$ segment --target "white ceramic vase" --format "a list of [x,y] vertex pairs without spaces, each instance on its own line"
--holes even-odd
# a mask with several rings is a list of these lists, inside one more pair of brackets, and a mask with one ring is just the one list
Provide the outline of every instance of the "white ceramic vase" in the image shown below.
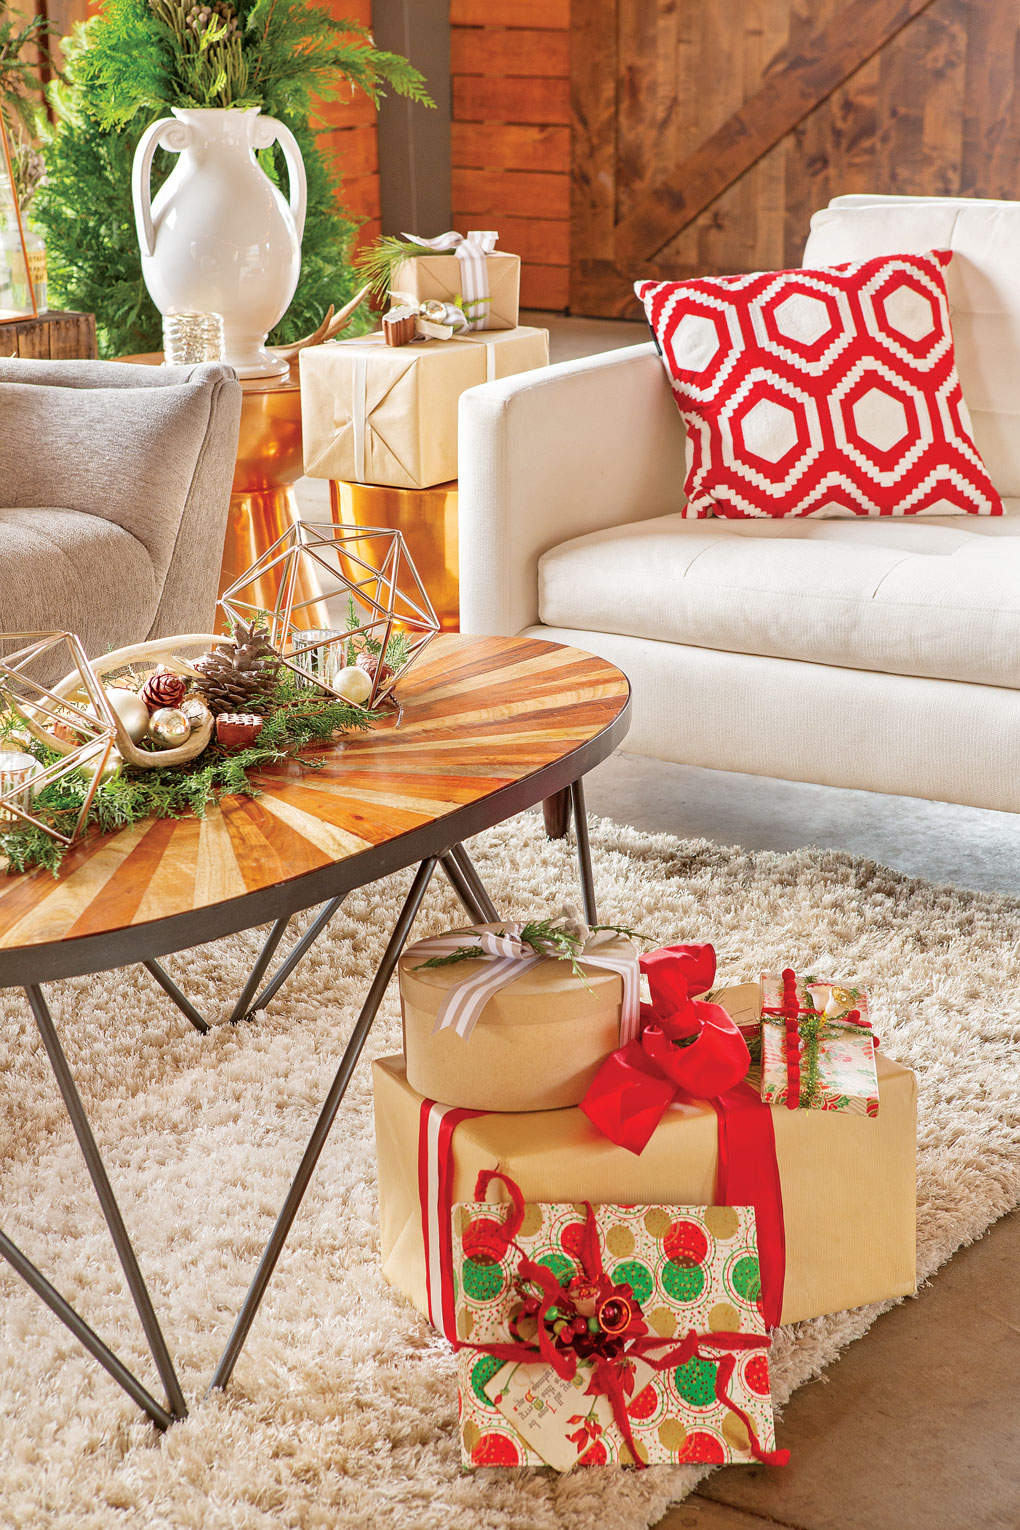
[[[229,109],[174,109],[174,116],[157,121],[144,132],[134,156],[132,190],[144,281],[159,312],[189,311],[218,313],[223,316],[225,359],[243,378],[286,373],[288,364],[265,350],[266,336],[288,309],[300,275],[300,249],[306,210],[306,177],[300,151],[291,131],[274,118],[260,117],[259,108]],[[289,204],[259,166],[254,152],[280,142],[289,171]],[[157,146],[176,152],[181,156],[168,178],[150,204],[150,169]]]

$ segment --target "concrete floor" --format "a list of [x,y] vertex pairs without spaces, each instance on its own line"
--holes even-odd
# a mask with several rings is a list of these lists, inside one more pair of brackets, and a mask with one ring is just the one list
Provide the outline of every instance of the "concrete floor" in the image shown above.
[[[1020,1211],[1003,1219],[976,1245],[959,1253],[925,1290],[887,1314],[824,1375],[793,1395],[779,1428],[779,1443],[792,1451],[791,1465],[783,1469],[733,1468],[717,1471],[694,1496],[665,1515],[660,1530],[1020,1530],[1020,1277]],[[1020,816],[703,770],[622,754],[609,760],[585,780],[589,811],[644,829],[712,839],[718,843],[781,850],[813,845],[846,850],[932,881],[1020,896]],[[521,321],[549,326],[553,362],[646,341],[645,325],[522,313]],[[303,515],[328,510],[327,484],[303,479],[297,489]]]

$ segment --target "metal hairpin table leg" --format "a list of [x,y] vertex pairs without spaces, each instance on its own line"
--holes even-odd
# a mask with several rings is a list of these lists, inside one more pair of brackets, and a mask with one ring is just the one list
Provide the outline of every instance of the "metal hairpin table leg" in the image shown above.
[[228,1018],[228,1023],[234,1023],[247,1016],[251,1011],[253,998],[281,939],[290,921],[290,915],[277,920],[273,925],[260,953],[253,966],[248,978]]
[[488,910],[479,900],[476,889],[472,885],[456,857],[453,849],[440,856],[440,864],[458,898],[462,904],[468,916],[475,925],[491,922]]
[[85,1161],[166,1395],[169,1411],[173,1418],[187,1417],[186,1403],[148,1292],[101,1157],[41,988],[31,984],[25,990],[61,1095]]
[[210,1028],[204,1018],[162,966],[153,959],[144,959],[142,964],[196,1029],[203,1034],[208,1033]]
[[272,979],[250,1004],[246,1013],[246,1018],[252,1018],[257,1011],[265,1008],[339,909],[344,901],[346,894],[335,898],[326,903],[305,934],[297,942]]
[[421,862],[399,916],[297,1171],[212,1379],[211,1388],[224,1388],[228,1382],[264,1295],[343,1098],[389,981],[392,975],[437,863],[435,856]]
[[83,1345],[161,1430],[168,1428],[175,1419],[151,1394],[37,1268],[6,1235],[0,1232],[0,1253],[29,1286],[80,1341]]
[[459,843],[451,848],[451,854],[458,864],[466,882],[471,889],[484,917],[484,922],[497,923],[501,917],[486,888],[463,843]]
[[582,888],[583,907],[585,920],[589,925],[597,923],[597,905],[593,877],[587,820],[582,782],[580,778],[571,784],[570,791],[575,828],[577,856]]

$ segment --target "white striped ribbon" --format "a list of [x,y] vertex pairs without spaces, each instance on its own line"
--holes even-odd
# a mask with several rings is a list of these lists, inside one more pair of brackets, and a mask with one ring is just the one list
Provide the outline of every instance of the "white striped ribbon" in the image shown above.
[[438,252],[453,249],[460,264],[460,278],[463,300],[470,316],[472,303],[477,304],[476,317],[468,317],[471,330],[489,328],[488,315],[489,284],[488,279],[487,256],[494,251],[499,235],[495,230],[469,230],[466,236],[452,230],[432,239],[424,239],[412,234],[404,233],[403,238],[424,248]]
[[[409,948],[408,954],[426,960],[434,956],[443,956],[465,946],[476,946],[486,954],[481,958],[465,958],[465,964],[471,970],[443,996],[432,1033],[451,1028],[465,1040],[469,1038],[488,1000],[497,992],[548,958],[539,955],[520,939],[521,924],[507,921],[500,933],[476,926],[467,934],[452,934],[423,940]],[[616,972],[622,977],[623,987],[619,1040],[622,1046],[638,1035],[640,1018],[640,972],[636,957],[604,953],[588,947],[578,956],[581,964]]]

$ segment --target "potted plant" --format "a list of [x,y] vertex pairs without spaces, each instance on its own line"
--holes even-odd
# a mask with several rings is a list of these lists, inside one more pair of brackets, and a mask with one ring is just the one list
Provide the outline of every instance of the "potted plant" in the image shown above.
[[[316,142],[322,104],[362,90],[376,102],[387,88],[430,105],[422,76],[401,56],[375,49],[370,33],[354,22],[335,20],[322,6],[300,0],[216,0],[214,5],[181,0],[106,0],[99,14],[76,26],[64,45],[64,79],[50,90],[58,120],[46,146],[47,178],[37,200],[37,217],[47,235],[51,282],[64,303],[96,312],[101,354],[159,349],[160,317],[144,286],[131,191],[132,160],[144,129],[168,112],[239,111],[274,118],[284,129],[273,146],[258,149],[258,163],[276,186],[290,184],[279,139],[294,140],[307,173],[307,199],[299,285],[286,317],[271,338],[283,343],[316,326],[329,302],[349,297],[355,287],[347,252],[356,225],[339,210],[337,177]],[[156,189],[172,169],[172,155],[154,146],[153,185]]]

